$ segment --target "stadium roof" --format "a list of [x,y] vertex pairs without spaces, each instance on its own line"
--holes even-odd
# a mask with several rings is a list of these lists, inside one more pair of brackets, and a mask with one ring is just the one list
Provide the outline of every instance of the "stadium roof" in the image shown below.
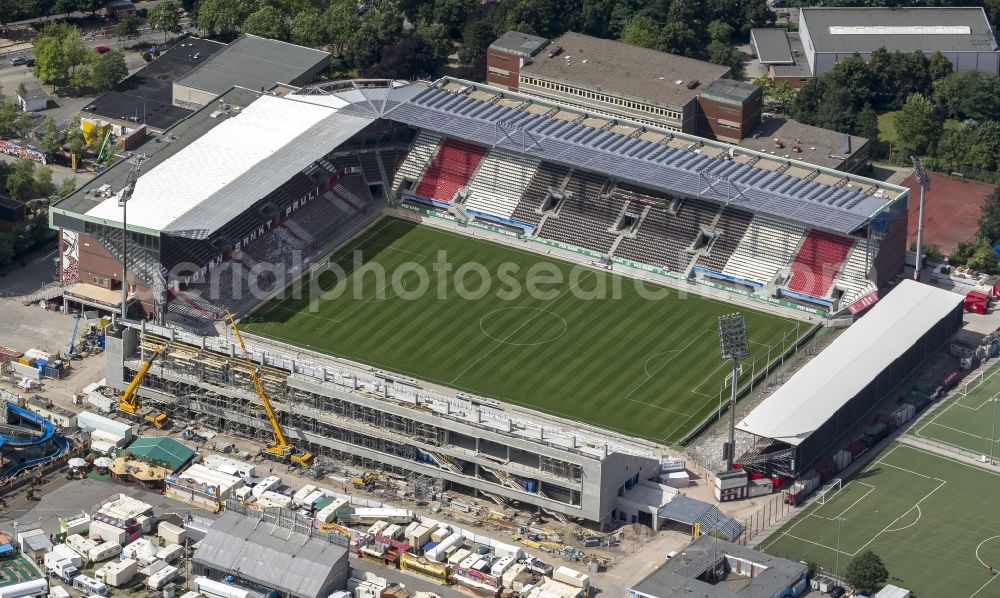
[[195,562],[211,569],[228,573],[288,595],[306,598],[318,598],[330,589],[331,583],[339,565],[346,571],[347,552],[343,547],[250,517],[227,510],[212,524],[193,557]]
[[706,85],[729,74],[730,69],[716,64],[623,43],[570,32],[553,41],[550,48],[562,47],[562,52],[550,58],[547,53],[540,54],[520,69],[521,75],[536,76],[599,90],[605,93],[616,93],[626,97],[642,99],[657,104],[683,106],[698,95],[701,86],[688,87],[694,80]]
[[773,394],[767,398],[738,424],[737,428],[755,435],[797,446],[834,415],[844,405],[918,341],[929,329],[955,310],[963,301],[962,295],[905,279],[855,324],[850,327],[817,356],[807,363]]
[[764,64],[790,64],[794,62],[786,28],[753,28],[751,32],[751,39],[760,62]]
[[222,93],[234,85],[238,85],[251,89],[270,89],[276,82],[293,83],[322,63],[330,60],[329,53],[285,42],[245,34],[206,61],[177,80],[178,85],[218,94]]
[[[296,174],[371,123],[371,118],[338,115],[334,109],[293,100],[264,95],[242,109],[216,114],[215,118],[225,120],[140,177],[128,206],[128,225],[193,238],[205,238]],[[122,222],[122,211],[114,195],[86,212],[88,218]]]
[[800,21],[805,23],[816,52],[823,53],[839,53],[870,52],[883,47],[890,51],[988,52],[997,50],[997,44],[984,10],[980,7],[846,8],[801,8]]
[[[531,103],[545,104],[536,99],[509,93],[502,95],[522,100],[522,105],[516,108],[497,102],[474,98],[470,94],[446,90],[436,83],[386,113],[387,118],[449,136],[486,145],[493,145],[546,160],[602,173],[612,173],[617,178],[647,188],[733,204],[742,208],[846,234],[855,230],[905,191],[901,188],[835,171],[828,172],[841,184],[814,181],[821,172],[814,165],[756,152],[749,159],[735,160],[736,147],[665,131],[662,141],[650,141],[639,135],[645,128],[628,135],[521,109]],[[804,174],[785,173],[793,165],[798,165]],[[875,188],[893,191],[892,197],[885,197]],[[353,113],[352,107],[344,107],[340,113]],[[710,154],[706,146],[720,149]],[[479,86],[497,93],[501,91]]]

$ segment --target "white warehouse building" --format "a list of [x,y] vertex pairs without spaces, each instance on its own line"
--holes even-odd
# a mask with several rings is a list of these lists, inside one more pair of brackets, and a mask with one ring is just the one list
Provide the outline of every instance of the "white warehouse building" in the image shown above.
[[996,76],[1000,70],[1000,54],[995,36],[982,7],[859,8],[801,8],[799,20],[799,33],[809,70],[814,77],[821,75],[833,68],[836,63],[857,53],[866,60],[876,49],[905,52],[922,51],[928,56],[938,50],[953,63],[956,71],[978,70]]

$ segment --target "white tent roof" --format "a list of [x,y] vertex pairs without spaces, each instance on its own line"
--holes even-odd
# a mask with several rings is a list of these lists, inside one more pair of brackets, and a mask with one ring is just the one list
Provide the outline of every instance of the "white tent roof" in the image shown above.
[[[335,112],[329,107],[264,95],[233,116],[218,116],[227,119],[175,155],[140,176],[128,207],[128,224],[161,231],[188,212],[257,168],[267,158],[274,155]],[[122,214],[116,197],[110,197],[87,212],[89,216],[121,222]]]
[[737,424],[737,428],[758,436],[774,439],[797,446],[822,425],[896,359],[909,349],[931,328],[959,306],[964,299],[961,295],[906,279],[817,356],[805,365],[774,393]]

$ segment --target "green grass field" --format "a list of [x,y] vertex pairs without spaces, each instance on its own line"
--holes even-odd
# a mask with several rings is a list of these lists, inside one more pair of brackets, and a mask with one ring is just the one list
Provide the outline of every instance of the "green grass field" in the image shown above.
[[[676,442],[716,407],[729,370],[719,353],[716,316],[737,310],[734,306],[692,294],[684,295],[648,284],[646,288],[668,296],[658,299],[646,298],[631,279],[546,258],[540,255],[396,219],[385,219],[330,258],[349,273],[341,282],[330,272],[317,277],[320,287],[337,296],[310,302],[309,296],[276,298],[245,319],[246,331],[443,385],[657,441]],[[763,364],[771,347],[788,343],[807,326],[781,317],[740,307],[747,319],[753,355],[746,362],[744,377],[749,376],[752,358]],[[482,286],[479,274],[467,272],[474,261],[491,273],[492,285],[481,297],[468,298],[457,290],[461,286],[474,291]],[[530,271],[549,263],[549,282],[536,285],[545,295],[526,292]],[[442,250],[453,269],[447,275],[433,269]],[[375,266],[385,270],[383,280],[371,271]],[[429,290],[418,293],[423,281]]]
[[[1000,417],[1000,401],[994,403],[991,399],[1000,397],[1000,362],[985,371],[982,377],[977,376],[966,381],[932,414],[910,430],[912,434],[940,442],[981,455],[989,455],[991,442],[994,437],[994,415]],[[1000,444],[993,443],[994,456],[1000,457]],[[996,434],[1000,437],[1000,427]]]
[[840,523],[840,570],[842,575],[853,557],[869,549],[882,557],[890,574],[889,583],[910,589],[916,598],[1000,596],[1000,582],[988,574],[988,566],[1000,567],[1000,521],[996,517],[996,498],[1000,493],[1000,475],[980,468],[905,445],[895,444],[824,504],[814,504],[761,544],[760,548],[772,554],[817,564],[830,573],[835,572],[838,541],[838,518],[844,518]]

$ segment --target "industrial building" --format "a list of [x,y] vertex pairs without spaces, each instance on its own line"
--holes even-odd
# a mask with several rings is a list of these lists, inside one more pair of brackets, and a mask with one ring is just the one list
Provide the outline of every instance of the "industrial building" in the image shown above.
[[281,41],[245,34],[173,82],[172,90],[173,106],[194,110],[208,104],[235,85],[264,92],[281,83],[299,86],[312,82],[317,75],[329,67],[330,53]]
[[227,510],[212,524],[193,557],[193,574],[255,592],[261,595],[276,595],[285,598],[325,598],[335,591],[345,589],[349,575],[348,551],[342,546],[250,516]]
[[565,104],[597,115],[627,118],[639,123],[687,133],[696,133],[698,121],[697,99],[703,89],[729,74],[729,68],[702,61],[571,32],[553,41],[546,49],[520,68],[519,92]]
[[976,70],[992,75],[1000,74],[1000,49],[983,7],[837,7],[805,7],[800,10],[797,35],[782,29],[755,29],[752,33],[752,45],[762,64],[769,66],[769,75],[777,81],[785,80],[793,87],[800,87],[800,79],[819,76],[831,70],[836,63],[857,54],[866,59],[876,50],[883,48],[891,52],[923,52],[927,56],[939,51],[952,63],[956,72]]
[[703,535],[633,586],[627,589],[629,598],[679,598],[693,596],[708,598],[765,598],[801,595],[806,589],[808,569],[805,564],[763,553],[747,547]]
[[737,429],[751,434],[755,440],[754,448],[738,460],[746,468],[759,468],[771,475],[794,476],[804,472],[822,457],[832,452],[836,442],[851,430],[962,326],[963,314],[963,295],[905,279],[818,355],[807,363],[736,425]]

